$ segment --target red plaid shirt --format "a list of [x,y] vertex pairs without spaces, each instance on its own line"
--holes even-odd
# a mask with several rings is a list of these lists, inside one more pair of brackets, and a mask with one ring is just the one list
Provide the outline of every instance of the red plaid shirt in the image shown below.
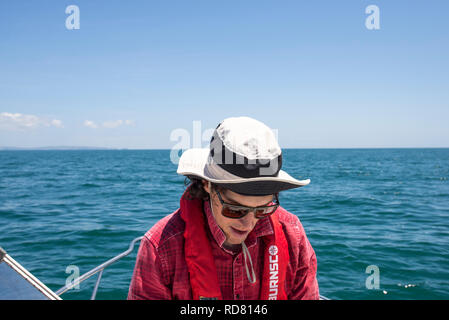
[[[184,256],[184,240],[183,235],[185,226],[178,210],[162,219],[147,232],[141,242],[136,261],[133,277],[129,288],[128,299],[144,299],[167,300],[171,299],[190,300],[192,296],[186,262]],[[204,207],[209,227],[209,237],[212,244],[212,250],[217,270],[219,283],[223,299],[230,300],[257,300],[260,294],[261,274],[263,270],[263,247],[260,237],[273,233],[272,227],[268,220],[260,219],[245,241],[251,255],[257,280],[254,284],[249,283],[245,269],[242,252],[236,253],[230,251],[223,247],[226,237],[217,224],[211,212],[209,202],[205,200]],[[319,299],[319,291],[316,276],[317,265],[315,253],[307,238],[304,230],[298,218],[289,212],[280,214],[277,210],[280,222],[283,226],[285,235],[289,245],[289,252],[290,260],[287,268],[285,289],[290,300],[305,299]]]

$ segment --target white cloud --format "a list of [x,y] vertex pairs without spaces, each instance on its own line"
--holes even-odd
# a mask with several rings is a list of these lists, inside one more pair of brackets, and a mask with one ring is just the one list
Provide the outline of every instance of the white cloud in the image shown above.
[[51,122],[52,125],[59,128],[63,128],[63,126],[61,120],[53,119]]
[[95,122],[89,120],[85,120],[84,122],[84,126],[95,129],[99,127],[94,123]]
[[0,115],[0,129],[9,130],[23,130],[36,128],[44,126],[46,127],[55,126],[53,127],[63,128],[62,120],[55,119],[41,118],[35,115],[24,114],[18,113],[14,113],[2,112]]
[[110,121],[106,122],[103,123],[103,127],[108,128],[116,128],[122,125],[124,121],[122,120],[118,120],[114,121]]
[[[119,127],[124,125],[129,126],[135,125],[133,120],[116,120],[114,121],[106,121],[101,124],[101,127],[111,129]],[[100,127],[100,125],[98,125],[94,122],[89,120],[85,120],[84,122],[84,126],[96,129]]]

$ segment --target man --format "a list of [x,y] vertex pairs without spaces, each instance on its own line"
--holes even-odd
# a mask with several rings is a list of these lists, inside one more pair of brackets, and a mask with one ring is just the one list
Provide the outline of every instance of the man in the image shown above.
[[224,299],[228,300],[287,299],[319,299],[319,291],[316,276],[316,255],[298,218],[280,206],[278,195],[282,191],[307,185],[311,180],[296,180],[282,170],[282,152],[271,129],[257,120],[247,117],[227,118],[218,125],[213,134],[209,149],[187,149],[181,156],[177,172],[188,177],[190,184],[180,199],[180,208],[157,223],[147,232],[141,242],[127,299]]

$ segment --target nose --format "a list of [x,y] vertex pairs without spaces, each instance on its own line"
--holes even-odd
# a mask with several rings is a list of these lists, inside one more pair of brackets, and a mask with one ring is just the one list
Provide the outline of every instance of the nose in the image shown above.
[[252,229],[256,223],[257,222],[257,218],[255,218],[254,211],[250,211],[245,217],[237,220],[241,223],[241,227],[245,230]]

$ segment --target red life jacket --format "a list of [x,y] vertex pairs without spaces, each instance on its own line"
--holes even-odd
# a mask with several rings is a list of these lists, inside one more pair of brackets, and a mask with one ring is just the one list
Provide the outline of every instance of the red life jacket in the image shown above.
[[[201,199],[188,199],[188,190],[183,195],[180,202],[181,217],[185,223],[185,229],[184,233],[185,243],[185,257],[190,278],[190,283],[193,295],[193,299],[222,299],[218,278],[210,241],[207,235],[206,231],[208,227],[206,218],[204,216]],[[288,244],[281,225],[275,213],[268,218],[273,226],[274,234],[263,237],[262,245],[264,246],[264,262],[260,296],[260,300],[284,300],[288,298],[285,292],[285,281],[286,271],[289,259]],[[279,207],[276,211],[284,210]]]

